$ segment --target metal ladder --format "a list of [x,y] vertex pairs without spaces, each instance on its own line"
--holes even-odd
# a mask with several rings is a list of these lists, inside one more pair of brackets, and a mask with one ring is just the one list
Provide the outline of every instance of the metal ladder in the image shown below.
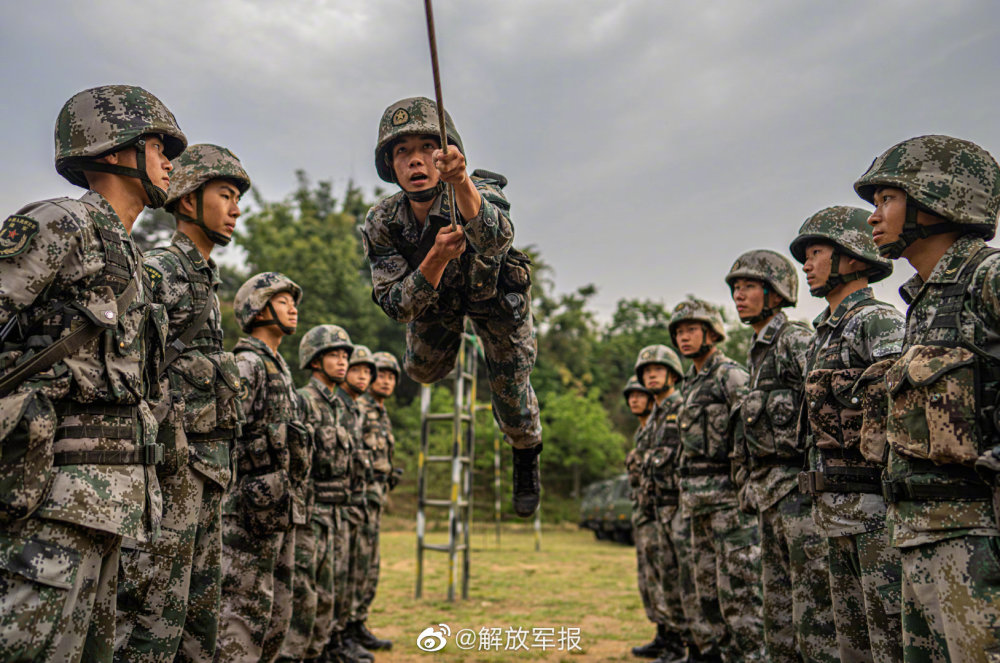
[[[454,378],[454,406],[451,412],[431,413],[431,385],[421,385],[421,424],[420,451],[418,458],[417,554],[415,598],[422,598],[425,550],[448,553],[448,601],[454,601],[456,579],[461,571],[461,596],[468,599],[469,571],[469,538],[472,516],[472,479],[475,450],[475,416],[477,411],[491,408],[489,404],[479,404],[476,400],[476,384],[479,343],[475,334],[463,332],[455,369],[448,377]],[[433,544],[425,542],[426,526],[426,510],[428,508],[448,508],[448,544]],[[450,496],[446,498],[428,498],[428,465],[432,463],[449,463],[451,468],[450,479]],[[435,455],[430,453],[430,429],[433,422],[452,422],[451,455]],[[459,570],[459,553],[461,553],[461,567]]]

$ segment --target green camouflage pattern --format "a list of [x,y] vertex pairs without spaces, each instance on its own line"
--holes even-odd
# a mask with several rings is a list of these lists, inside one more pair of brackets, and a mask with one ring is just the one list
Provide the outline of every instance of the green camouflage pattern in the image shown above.
[[713,305],[703,300],[691,298],[677,305],[672,312],[668,326],[668,330],[672,341],[676,347],[675,333],[676,327],[684,321],[696,321],[705,323],[720,337],[719,342],[724,341],[726,337],[725,327],[720,311]]
[[115,621],[115,588],[117,581],[120,536],[83,527],[70,523],[30,517],[0,530],[0,661],[111,661]]
[[891,187],[901,189],[919,206],[952,222],[966,227],[969,232],[988,240],[994,236],[1000,207],[1000,167],[992,156],[983,148],[969,141],[942,135],[925,135],[903,141],[891,147],[873,161],[870,167],[854,184],[855,191],[866,201],[873,203],[875,191],[880,187]]
[[875,283],[889,276],[893,270],[892,261],[881,256],[872,238],[871,228],[867,222],[870,212],[860,208],[845,206],[832,206],[819,211],[807,219],[800,228],[796,237],[790,245],[790,251],[797,262],[804,263],[806,259],[805,252],[808,245],[816,243],[827,243],[835,245],[840,252],[863,261],[869,264],[868,275],[869,283]]
[[385,351],[374,352],[372,357],[378,370],[390,370],[396,375],[397,379],[401,376],[402,372],[398,361],[393,354]]
[[636,376],[631,376],[627,381],[622,392],[626,402],[630,393],[636,391],[646,394],[652,398],[653,396],[652,392],[645,387]]
[[[375,164],[379,177],[386,182],[395,182],[391,157],[388,153],[389,145],[399,138],[412,135],[430,135],[439,139],[441,134],[436,102],[424,97],[413,97],[400,100],[387,107],[379,121],[378,136],[375,151]],[[448,142],[457,146],[460,152],[465,153],[461,138],[449,113],[445,111],[445,126]]]
[[335,622],[334,631],[343,632],[351,620],[357,588],[362,581],[363,574],[367,572],[369,560],[359,558],[363,553],[362,533],[366,524],[365,497],[367,482],[371,471],[367,454],[363,453],[362,414],[356,401],[342,388],[338,386],[334,397],[341,402],[342,424],[350,439],[351,459],[348,472],[350,491],[347,502],[338,505],[340,529],[335,532],[334,550],[335,572],[334,580],[335,602]]
[[241,285],[235,296],[233,304],[235,317],[241,329],[249,334],[250,324],[256,315],[262,311],[274,295],[283,292],[288,292],[292,294],[297,306],[302,298],[302,289],[293,281],[285,275],[275,272],[262,272],[251,277]]
[[[364,546],[367,552],[369,561],[368,571],[363,574],[355,598],[352,620],[363,622],[368,619],[370,607],[375,598],[380,572],[380,559],[379,538],[383,501],[389,489],[389,478],[392,474],[395,442],[391,421],[386,408],[366,393],[358,399],[363,421],[362,432],[364,445],[371,451],[374,479],[368,486],[366,494],[366,520],[367,526],[363,532],[365,539]],[[376,362],[381,354],[393,357],[387,353],[375,353]]]
[[645,347],[639,353],[637,357],[634,369],[636,378],[641,382],[642,378],[642,370],[645,366],[656,364],[665,366],[674,372],[675,376],[678,380],[683,376],[684,370],[680,359],[674,351],[665,345],[658,344]]
[[215,145],[204,143],[189,146],[182,154],[172,160],[173,169],[170,174],[170,185],[165,206],[168,211],[184,196],[195,191],[211,180],[224,179],[234,183],[242,196],[250,188],[251,182],[239,159],[229,149]]
[[335,349],[346,349],[350,355],[354,348],[348,333],[341,326],[327,324],[314,327],[304,334],[299,344],[299,368],[305,370],[319,354]]
[[57,117],[54,136],[56,170],[71,183],[87,189],[88,185],[78,160],[96,158],[130,145],[145,135],[156,134],[163,138],[164,152],[168,159],[174,159],[185,150],[187,139],[179,127],[175,117],[159,99],[141,87],[122,85],[110,85],[87,89],[76,94],[65,103]]
[[349,362],[349,367],[361,365],[367,365],[370,369],[372,373],[373,380],[377,372],[377,366],[373,358],[373,354],[367,346],[359,344],[355,344]]
[[[959,321],[961,340],[949,329],[933,329],[931,325],[942,304],[940,288],[954,281],[966,259],[986,246],[982,239],[963,235],[948,249],[934,268],[926,284],[916,273],[899,290],[909,305],[903,348],[910,359],[916,354],[913,349],[930,344],[956,347],[960,342],[971,343],[977,347],[986,347],[993,330],[1000,329],[1000,255],[992,255],[986,258],[974,273]],[[938,500],[905,500],[891,504],[887,518],[894,545],[904,547],[916,546],[954,537],[1000,535],[990,500],[942,499]],[[886,480],[897,482],[905,480],[914,485],[939,485],[962,482],[973,490],[979,482],[970,466],[952,463],[942,465],[917,457],[900,453],[903,447],[892,448],[894,439],[898,445],[902,423],[899,419],[911,390],[902,388],[890,394],[892,400],[887,428],[890,446]],[[916,417],[906,435],[919,439],[927,431],[944,432],[943,421]],[[983,440],[966,437],[959,440],[966,448],[974,447],[985,452]],[[944,371],[938,376],[926,376],[929,388],[933,389],[938,377],[943,378],[950,372]],[[933,408],[927,416],[937,416]],[[908,377],[904,386],[912,384]]]
[[733,264],[725,279],[726,283],[732,288],[735,280],[741,278],[761,281],[782,297],[784,301],[780,306],[794,306],[797,302],[798,276],[795,269],[786,257],[772,250],[760,249],[748,251],[740,255]]
[[52,448],[57,422],[56,414],[52,403],[45,395],[35,391],[23,391],[0,399],[0,496],[0,524],[4,525],[28,517],[47,495],[54,475]]
[[292,610],[288,630],[280,647],[280,654],[276,660],[283,662],[293,662],[305,659],[311,643],[317,617],[318,597],[316,585],[319,545],[316,530],[311,519],[306,524],[295,525],[294,564],[290,602]]

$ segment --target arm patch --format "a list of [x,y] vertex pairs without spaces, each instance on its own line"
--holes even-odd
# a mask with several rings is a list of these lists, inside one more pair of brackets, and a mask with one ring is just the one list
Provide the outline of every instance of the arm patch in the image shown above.
[[4,222],[0,232],[0,258],[12,258],[26,251],[34,237],[39,233],[39,223],[30,217],[19,215],[11,215]]
[[144,264],[143,267],[150,280],[151,289],[156,289],[158,285],[162,280],[163,276],[162,272],[148,264]]

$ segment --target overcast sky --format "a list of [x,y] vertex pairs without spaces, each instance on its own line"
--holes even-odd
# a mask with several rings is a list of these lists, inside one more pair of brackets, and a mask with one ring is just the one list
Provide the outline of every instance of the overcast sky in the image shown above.
[[[746,1],[436,0],[435,7],[445,102],[463,137],[470,164],[506,174],[518,245],[534,244],[554,270],[558,292],[593,283],[600,289],[595,304],[605,316],[622,297],[651,298],[672,307],[689,292],[733,308],[723,278],[737,255],[754,247],[786,251],[803,219],[829,204],[865,206],[851,186],[876,155],[900,140],[919,134],[945,133],[969,139],[1000,155],[1000,3],[989,0]],[[30,200],[81,194],[53,171],[52,131],[61,104],[79,89],[110,83],[139,84],[160,97],[173,111],[190,141],[221,143],[237,153],[264,199],[282,199],[295,187],[294,170],[304,168],[314,180],[330,179],[340,193],[350,178],[369,191],[378,183],[372,156],[381,110],[400,97],[433,94],[422,2],[418,0],[170,0],[96,0],[89,2],[35,0],[6,4],[0,24],[4,166],[0,202],[8,215]],[[895,287],[912,272],[904,261],[891,280],[877,286],[877,295],[901,306]],[[824,307],[809,295],[803,280],[797,318],[811,318]]]

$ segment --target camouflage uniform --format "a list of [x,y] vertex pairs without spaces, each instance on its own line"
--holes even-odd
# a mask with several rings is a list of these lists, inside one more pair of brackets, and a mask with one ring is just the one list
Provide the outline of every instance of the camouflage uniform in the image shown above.
[[[880,482],[881,463],[866,459],[862,453],[861,402],[855,391],[868,367],[898,355],[902,333],[903,318],[891,305],[875,300],[871,289],[866,287],[851,293],[831,312],[829,308],[813,321],[817,332],[807,354],[806,398],[800,433],[808,450],[809,471],[800,476],[800,487],[813,496],[813,517],[828,538],[830,585],[840,656],[843,661],[901,661],[898,594],[899,554],[889,546],[884,520],[885,508]],[[806,246],[815,242],[834,245],[836,255],[847,255],[864,261],[870,266],[858,274],[873,283],[891,274],[891,264],[878,256],[866,225],[867,211],[848,207],[832,207],[820,211],[804,223],[790,249],[797,260],[804,263]]]
[[772,251],[753,250],[738,257],[725,280],[733,288],[737,279],[754,279],[763,285],[765,299],[773,292],[781,296],[781,303],[773,308],[765,305],[759,315],[742,320],[748,324],[765,323],[753,336],[748,354],[749,392],[734,417],[742,434],[737,451],[747,469],[740,502],[745,511],[756,511],[761,540],[764,637],[769,661],[838,661],[838,657],[829,586],[826,539],[813,522],[811,497],[798,492],[797,476],[804,463],[804,454],[797,437],[797,417],[802,400],[805,354],[813,333],[805,324],[790,322],[780,308],[797,304],[798,277],[786,257]]
[[[699,372],[692,365],[686,373],[681,392],[683,401],[678,417],[683,447],[679,465],[680,505],[692,519],[691,563],[700,610],[700,624],[691,624],[694,632],[708,630],[711,635],[700,647],[703,655],[721,655],[728,660],[764,661],[760,577],[760,542],[756,519],[739,511],[736,488],[730,475],[734,443],[728,423],[731,411],[747,393],[748,374],[744,368],[717,349],[706,360]],[[677,305],[671,317],[669,329],[675,344],[675,329],[682,322],[703,322],[724,340],[725,334],[720,315],[707,302],[690,300]]]
[[367,454],[363,449],[362,422],[362,413],[357,403],[342,387],[338,387],[334,395],[340,402],[339,420],[350,441],[350,458],[348,466],[349,488],[346,502],[338,505],[339,517],[339,528],[335,531],[334,550],[335,574],[334,578],[335,592],[335,632],[344,633],[351,618],[354,605],[355,590],[368,566],[368,559],[361,560],[357,558],[363,528],[366,522],[365,495],[369,469]]
[[[315,550],[314,590],[316,595],[316,608],[312,634],[303,658],[312,659],[322,655],[334,632],[335,618],[335,538],[342,529],[338,505],[345,505],[350,495],[350,478],[349,473],[353,440],[344,425],[345,405],[332,390],[316,377],[312,377],[307,385],[298,391],[305,405],[306,419],[314,432],[314,447],[312,468],[312,485],[315,503],[312,512],[312,525]],[[319,325],[305,334],[300,345],[300,368],[307,369],[314,359],[333,349],[354,350],[347,332],[335,325]]]
[[[205,259],[188,236],[177,231],[169,247],[150,251],[145,258],[145,269],[151,281],[154,300],[165,306],[169,321],[169,341],[174,341],[199,319],[205,306],[209,306],[209,316],[183,353],[172,362],[162,387],[174,401],[160,427],[159,438],[165,449],[166,461],[160,468],[163,503],[162,531],[155,542],[142,544],[126,538],[122,548],[116,631],[116,661],[211,661],[215,653],[221,577],[221,505],[223,493],[231,479],[230,450],[242,413],[237,398],[240,380],[233,355],[222,350],[223,333],[218,299],[215,293],[221,281],[215,261]],[[251,185],[237,158],[223,148],[209,145],[193,145],[175,160],[166,208],[212,179],[227,177],[243,192]]]
[[[147,542],[159,531],[161,495],[153,464],[163,456],[156,443],[157,425],[150,406],[158,391],[154,376],[163,351],[166,321],[162,308],[152,303],[141,269],[141,255],[114,209],[102,195],[91,190],[79,199],[60,198],[29,204],[3,222],[0,234],[0,390],[0,642],[0,661],[111,661],[112,654],[120,539],[124,536]],[[134,145],[142,172],[124,168],[119,174],[149,180],[145,170],[145,135],[162,133],[166,156],[176,157],[187,144],[172,115],[153,95],[137,87],[108,86],[77,93],[62,109],[56,123],[56,169],[74,184],[87,187],[84,171],[102,169],[91,158]],[[98,334],[47,368],[24,369],[27,379],[15,385],[13,376],[44,348],[89,328]],[[160,190],[149,195],[153,205],[160,201]]]
[[[306,522],[305,486],[312,454],[309,430],[302,423],[301,407],[286,361],[262,341],[252,336],[242,338],[234,349],[240,374],[240,396],[246,421],[235,446],[237,481],[223,499],[223,582],[216,661],[273,661],[279,652],[291,621],[295,526]],[[277,293],[290,292],[297,302],[302,297],[299,287],[283,275],[271,272],[253,276],[239,289],[233,305],[240,327],[247,332],[257,324],[253,319]]]
[[917,273],[899,289],[909,306],[902,355],[886,374],[885,382],[890,394],[887,424],[888,462],[883,478],[883,491],[889,503],[887,519],[891,542],[902,554],[902,622],[904,657],[908,661],[988,661],[1000,657],[1000,533],[990,496],[997,477],[980,478],[972,467],[978,456],[1000,443],[994,410],[1000,388],[1000,363],[993,349],[1000,324],[1000,256],[983,242],[994,237],[1000,203],[1000,167],[986,151],[972,143],[945,136],[923,136],[902,142],[885,152],[854,185],[860,196],[871,202],[877,186],[890,186],[906,191],[906,219],[900,241],[879,248],[892,258],[921,236],[916,225],[917,210],[925,210],[945,219],[939,226],[922,226],[923,230],[961,233],[936,264],[925,282]]
[[[374,298],[390,318],[407,324],[404,370],[415,380],[424,384],[438,381],[454,368],[466,316],[470,319],[482,343],[490,381],[494,415],[513,448],[530,448],[541,444],[541,428],[537,399],[529,381],[536,355],[530,299],[530,259],[512,247],[514,229],[509,218],[509,204],[501,190],[507,179],[484,171],[474,171],[471,178],[483,199],[478,217],[462,222],[468,244],[464,254],[448,264],[437,288],[432,287],[418,268],[440,228],[450,223],[448,196],[437,195],[423,225],[414,218],[405,191],[381,199],[368,213],[363,233],[366,254],[371,265]],[[434,102],[416,97],[390,105],[381,119],[375,164],[382,179],[393,182],[392,166],[385,161],[386,148],[398,137],[408,135],[439,135]],[[448,116],[446,120],[449,141],[462,150],[461,140]]]
[[[393,458],[395,442],[391,421],[385,406],[367,393],[358,399],[363,421],[363,441],[371,456],[373,479],[366,487],[366,521],[368,525],[364,533],[367,540],[367,548],[371,551],[368,571],[364,573],[356,595],[352,621],[362,623],[368,620],[370,606],[374,599],[378,582],[380,565],[379,534],[383,503],[390,489],[390,481],[393,475]],[[398,380],[399,370],[395,358],[387,353],[375,353],[373,357],[378,369],[394,370]]]

